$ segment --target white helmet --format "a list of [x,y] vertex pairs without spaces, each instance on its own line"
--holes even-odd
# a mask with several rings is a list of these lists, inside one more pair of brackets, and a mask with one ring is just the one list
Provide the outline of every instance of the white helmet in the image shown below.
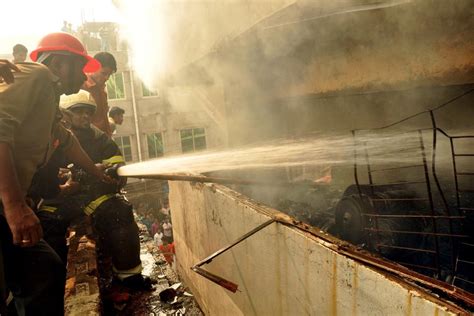
[[96,103],[91,94],[87,91],[83,90],[79,90],[79,92],[75,94],[67,95],[62,95],[60,99],[60,108],[66,110],[71,110],[75,108],[82,107],[86,107],[90,108],[95,112],[97,107]]

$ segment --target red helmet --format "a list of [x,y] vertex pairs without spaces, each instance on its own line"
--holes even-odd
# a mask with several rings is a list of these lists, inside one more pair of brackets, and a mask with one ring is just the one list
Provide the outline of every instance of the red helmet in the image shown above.
[[60,51],[64,51],[72,53],[76,55],[83,56],[87,60],[87,64],[83,68],[84,72],[89,73],[99,70],[101,66],[99,62],[88,54],[84,46],[77,38],[70,34],[61,32],[53,33],[47,35],[41,39],[36,50],[32,51],[30,55],[31,60],[37,61],[39,53],[46,52]]

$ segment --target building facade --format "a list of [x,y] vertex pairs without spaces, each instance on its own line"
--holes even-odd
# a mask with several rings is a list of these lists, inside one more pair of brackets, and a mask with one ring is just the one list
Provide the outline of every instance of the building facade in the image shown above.
[[111,76],[107,83],[107,89],[110,108],[117,106],[125,110],[123,125],[118,126],[113,137],[123,152],[126,161],[130,163],[172,155],[195,152],[218,147],[225,143],[225,134],[221,125],[211,113],[206,110],[205,101],[196,97],[192,92],[170,88],[157,90],[150,89],[141,81],[129,62],[128,51],[126,45],[119,44],[116,24],[92,22],[83,24],[78,31],[78,35],[86,45],[89,52],[93,54],[99,51],[108,51],[115,56],[118,68],[116,73]]

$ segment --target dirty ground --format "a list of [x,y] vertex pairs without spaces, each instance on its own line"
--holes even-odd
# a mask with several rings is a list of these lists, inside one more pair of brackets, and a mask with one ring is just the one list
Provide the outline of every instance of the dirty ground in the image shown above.
[[141,256],[143,268],[143,274],[157,281],[154,286],[155,290],[148,292],[130,292],[116,286],[111,286],[111,274],[104,271],[112,271],[107,267],[111,264],[103,260],[99,260],[99,268],[101,277],[100,284],[103,300],[103,305],[104,315],[111,316],[134,315],[155,315],[159,316],[170,315],[182,315],[199,316],[203,315],[190,290],[179,279],[177,275],[174,271],[167,263],[143,225],[138,223],[140,229],[141,251]]

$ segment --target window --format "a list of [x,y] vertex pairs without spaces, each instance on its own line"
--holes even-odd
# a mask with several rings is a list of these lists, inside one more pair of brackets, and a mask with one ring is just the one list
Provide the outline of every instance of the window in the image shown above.
[[197,151],[206,149],[207,145],[206,144],[205,128],[196,128],[194,129],[185,129],[180,131],[182,150],[183,153]]
[[149,158],[154,158],[163,156],[164,151],[162,134],[160,133],[153,133],[147,135],[148,152]]
[[142,93],[143,97],[157,96],[157,92],[149,89],[148,88],[142,81]]
[[122,136],[118,137],[114,137],[114,140],[119,147],[120,151],[121,151],[124,158],[127,162],[133,160],[132,153],[131,145],[130,136]]
[[125,97],[124,82],[123,77],[123,73],[116,73],[112,75],[111,75],[107,82],[107,90],[108,98],[112,100],[115,99],[124,99]]

